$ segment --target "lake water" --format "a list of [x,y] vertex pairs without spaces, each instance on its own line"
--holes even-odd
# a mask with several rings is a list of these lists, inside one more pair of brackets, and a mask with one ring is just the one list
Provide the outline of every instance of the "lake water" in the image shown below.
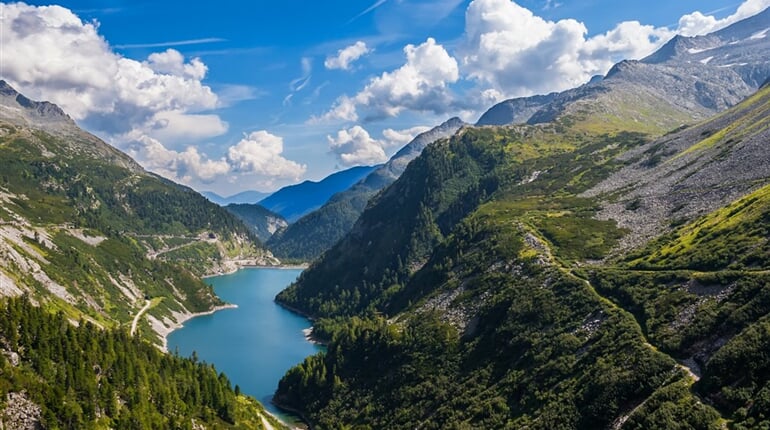
[[320,346],[312,344],[306,340],[302,330],[311,327],[310,321],[279,306],[273,300],[275,295],[297,278],[302,270],[282,269],[251,268],[241,270],[233,274],[214,277],[205,280],[213,286],[217,295],[227,302],[237,304],[238,308],[224,310],[187,321],[183,327],[171,333],[168,338],[169,352],[177,350],[181,356],[189,356],[196,350],[199,359],[213,364],[228,376],[233,386],[239,385],[242,392],[260,400],[269,411],[285,419],[287,415],[280,412],[270,401],[280,379],[288,369],[321,350]]

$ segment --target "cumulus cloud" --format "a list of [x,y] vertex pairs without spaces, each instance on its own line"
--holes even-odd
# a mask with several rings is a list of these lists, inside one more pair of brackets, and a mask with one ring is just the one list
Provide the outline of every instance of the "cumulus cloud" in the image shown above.
[[168,49],[164,52],[151,54],[148,58],[147,65],[153,70],[159,73],[175,75],[184,77],[195,80],[200,80],[204,78],[208,70],[206,65],[198,58],[193,58],[189,63],[185,63],[185,59],[181,53],[173,49]]
[[[49,100],[59,105],[69,114],[92,130],[99,132],[134,157],[148,169],[171,179],[189,184],[194,181],[206,183],[232,173],[266,176],[268,181],[277,178],[299,179],[306,167],[282,157],[283,144],[281,138],[265,132],[253,132],[227,151],[226,156],[214,160],[190,145],[180,150],[168,148],[170,143],[193,142],[221,135],[227,132],[229,125],[216,114],[202,113],[222,105],[216,94],[202,82],[209,69],[198,57],[188,60],[178,51],[172,49],[150,54],[144,62],[126,58],[114,52],[108,43],[98,32],[98,23],[83,22],[70,10],[57,6],[34,7],[22,3],[0,4],[0,37],[3,41],[3,60],[0,66],[0,76],[31,98]],[[299,91],[307,85],[312,66],[309,59],[302,59],[303,77],[292,83],[292,91]],[[235,97],[244,97],[244,88],[238,88]]]
[[267,185],[278,179],[298,180],[306,171],[306,167],[283,157],[283,138],[262,130],[245,135],[237,144],[228,148],[225,155],[215,160],[190,145],[180,151],[168,148],[159,141],[137,130],[120,137],[119,146],[149,170],[176,181],[187,184],[195,182],[210,183],[227,175],[248,176],[256,176],[260,184]]
[[340,120],[355,121],[359,119],[358,108],[365,108],[368,118],[380,118],[396,116],[405,110],[424,112],[444,113],[451,108],[453,98],[449,89],[449,85],[459,80],[459,70],[457,62],[445,49],[432,38],[428,38],[425,42],[417,46],[410,44],[404,48],[407,63],[392,72],[384,72],[379,76],[371,79],[364,89],[352,97],[344,96],[338,98],[331,110],[315,120],[319,121]]
[[466,37],[460,52],[463,68],[467,75],[489,89],[506,96],[518,96],[541,92],[562,90],[580,85],[596,74],[603,74],[616,62],[622,59],[640,58],[650,53],[674,35],[667,29],[644,25],[634,21],[621,23],[608,32],[586,39],[587,30],[584,24],[573,19],[565,19],[554,22],[535,15],[529,10],[509,0],[473,0],[466,12]]
[[229,148],[227,155],[227,160],[233,171],[246,174],[254,174],[278,178],[298,180],[305,172],[307,167],[282,157],[283,147],[283,139],[266,131],[262,130],[253,132],[246,136],[237,144]]
[[219,100],[209,87],[201,84],[208,68],[197,58],[187,62],[179,52],[170,49],[164,52],[152,54],[147,60],[142,62],[126,58],[114,53],[108,43],[98,32],[97,24],[83,22],[70,10],[57,6],[34,7],[22,3],[0,4],[2,20],[0,32],[3,42],[3,62],[0,66],[0,74],[12,84],[32,98],[47,99],[59,105],[74,118],[88,125],[93,130],[110,134],[125,133],[142,126],[158,112],[173,111],[182,114],[216,108]]
[[227,132],[229,126],[218,115],[208,114],[191,114],[175,110],[156,112],[142,124],[135,127],[133,133],[140,131],[149,137],[165,142],[186,142],[209,138],[221,135]]
[[386,161],[387,157],[384,150],[385,142],[372,138],[366,130],[360,126],[357,125],[348,129],[339,130],[336,136],[327,136],[331,151],[336,155],[340,163],[345,166],[350,166],[368,164],[376,164]]
[[158,140],[140,134],[125,148],[127,153],[141,163],[147,169],[173,180],[187,184],[197,180],[203,183],[209,183],[217,178],[230,172],[231,168],[227,161],[223,158],[216,160],[212,160],[199,153],[195,147],[189,146],[181,152],[168,149]]
[[340,163],[345,166],[364,165],[371,165],[381,163],[389,160],[385,150],[392,147],[400,147],[410,142],[416,135],[430,129],[430,127],[418,126],[402,130],[386,129],[382,132],[384,139],[375,139],[362,127],[357,125],[350,128],[339,130],[335,136],[327,136],[331,152],[335,155]]
[[423,126],[416,126],[402,130],[395,130],[390,128],[383,130],[383,136],[394,145],[402,146],[407,144],[413,140],[418,135],[431,129],[431,127]]
[[354,44],[339,50],[338,51],[336,56],[331,56],[327,57],[324,63],[325,67],[331,70],[336,69],[349,70],[352,63],[356,61],[365,55],[370,53],[373,51],[362,41],[358,41]]
[[680,18],[677,32],[685,36],[694,36],[707,34],[728,26],[736,22],[754,15],[770,7],[770,0],[747,0],[738,7],[735,13],[723,19],[719,20],[712,16],[704,14],[698,11],[691,13]]

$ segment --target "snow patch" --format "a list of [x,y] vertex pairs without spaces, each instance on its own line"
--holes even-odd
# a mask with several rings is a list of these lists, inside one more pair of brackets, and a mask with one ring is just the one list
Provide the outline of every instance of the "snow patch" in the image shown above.
[[701,63],[704,64],[704,65],[709,63],[714,57],[715,56],[711,56],[706,58],[698,61]]
[[756,40],[766,38],[768,31],[770,31],[770,28],[769,28],[762,31],[756,33],[749,37],[749,40]]

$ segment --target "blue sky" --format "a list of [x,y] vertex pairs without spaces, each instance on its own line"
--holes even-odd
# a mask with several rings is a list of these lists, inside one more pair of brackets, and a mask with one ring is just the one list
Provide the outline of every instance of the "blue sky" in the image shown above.
[[2,3],[0,76],[30,96],[58,103],[83,126],[136,158],[148,169],[201,190],[211,190],[226,195],[249,189],[268,191],[305,179],[319,179],[342,168],[385,161],[415,134],[456,115],[471,123],[493,103],[507,98],[570,88],[607,71],[616,60],[646,56],[678,31],[688,35],[705,34],[770,6],[770,0],[680,0],[663,2],[591,0],[384,0],[311,2],[291,0],[277,2],[224,0],[218,1],[63,1],[55,8],[42,7],[48,3]]

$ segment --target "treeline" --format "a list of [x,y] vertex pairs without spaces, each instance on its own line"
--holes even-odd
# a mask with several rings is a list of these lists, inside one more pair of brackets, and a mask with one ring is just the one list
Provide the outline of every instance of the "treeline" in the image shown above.
[[227,377],[212,366],[198,361],[160,352],[148,343],[128,335],[126,331],[103,330],[84,320],[74,326],[62,313],[52,314],[32,304],[27,297],[0,300],[0,398],[5,399],[8,392],[23,393],[41,408],[41,425],[47,429],[78,429],[101,428],[130,429],[192,429],[196,423],[218,428],[235,427],[239,408],[258,408],[256,402],[239,400]]

